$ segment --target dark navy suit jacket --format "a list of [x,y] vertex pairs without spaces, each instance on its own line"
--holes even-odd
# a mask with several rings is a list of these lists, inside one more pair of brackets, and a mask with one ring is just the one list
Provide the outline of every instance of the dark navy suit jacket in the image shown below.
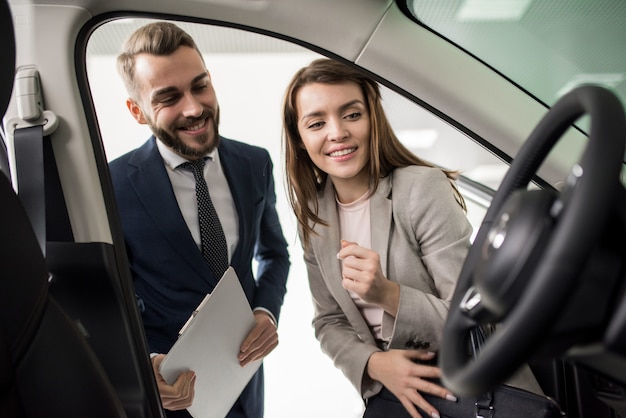
[[[156,140],[153,135],[145,144],[111,162],[110,171],[120,216],[136,292],[140,306],[148,345],[151,352],[167,353],[176,340],[180,329],[206,294],[212,291],[219,279],[214,276],[192,237],[179,208],[163,161],[156,146]],[[239,220],[239,242],[231,260],[231,266],[235,269],[251,307],[262,307],[269,310],[278,320],[286,289],[286,282],[290,265],[288,251],[275,207],[276,200],[271,159],[267,150],[222,137],[219,147],[219,157],[234,200]],[[229,417],[243,417],[235,410],[243,410],[247,417],[261,417],[263,413],[263,372],[261,367],[239,398]],[[252,270],[252,258],[258,262],[256,280]]]

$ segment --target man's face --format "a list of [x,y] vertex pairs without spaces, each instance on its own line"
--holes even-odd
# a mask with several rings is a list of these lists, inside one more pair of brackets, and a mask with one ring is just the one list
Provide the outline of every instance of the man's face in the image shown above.
[[212,151],[219,143],[218,129],[219,117],[219,107],[209,74],[198,52],[193,48],[182,46],[169,56],[158,56],[147,54],[137,55],[135,63],[135,77],[138,86],[137,101],[127,99],[127,105],[134,118],[141,124],[147,124],[158,139],[171,148],[178,154],[188,159],[193,160],[201,157]]

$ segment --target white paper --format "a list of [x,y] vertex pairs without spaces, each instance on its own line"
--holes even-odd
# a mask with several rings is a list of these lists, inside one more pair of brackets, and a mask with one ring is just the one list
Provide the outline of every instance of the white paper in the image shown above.
[[173,384],[180,373],[192,369],[196,374],[194,402],[188,411],[195,418],[224,418],[246,385],[261,365],[261,359],[241,367],[237,358],[241,344],[255,324],[254,316],[235,272],[231,266],[225,273],[211,294],[207,296],[199,306],[196,313],[183,329],[182,333],[161,364],[160,373],[169,384]]

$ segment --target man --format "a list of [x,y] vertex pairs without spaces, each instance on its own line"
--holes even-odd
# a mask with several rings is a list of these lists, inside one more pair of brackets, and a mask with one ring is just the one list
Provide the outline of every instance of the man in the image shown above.
[[[266,150],[222,137],[218,134],[219,108],[209,72],[193,39],[176,25],[159,21],[142,27],[131,35],[118,59],[118,68],[128,91],[127,107],[138,123],[148,125],[154,134],[144,145],[110,163],[110,170],[119,210],[133,278],[162,403],[169,417],[189,417],[187,410],[194,398],[194,371],[182,373],[173,385],[168,385],[158,372],[160,363],[176,340],[180,329],[206,294],[211,292],[227,264],[234,268],[254,313],[256,325],[242,343],[239,356],[242,367],[269,354],[279,344],[276,325],[283,301],[290,263],[287,247],[275,207],[276,200],[271,159]],[[263,417],[263,371],[262,366],[244,390],[227,417]],[[223,252],[217,251],[219,239],[212,238],[208,244],[200,231],[207,217],[203,209],[207,200],[211,201],[218,218],[217,229],[225,240]],[[201,176],[208,185],[209,195],[200,204],[196,199],[196,180],[202,184]],[[228,256],[223,268],[213,266],[215,255],[206,255],[211,249]],[[188,163],[203,161],[195,174]],[[252,272],[252,258],[258,262],[257,279]]]

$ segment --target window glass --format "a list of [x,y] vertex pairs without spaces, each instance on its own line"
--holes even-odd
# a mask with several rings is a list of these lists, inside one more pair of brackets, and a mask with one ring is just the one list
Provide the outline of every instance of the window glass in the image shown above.
[[[267,417],[293,417],[293,411],[299,411],[299,417],[324,417],[332,404],[333,417],[360,417],[362,413],[362,400],[341,373],[321,351],[314,337],[311,322],[313,313],[301,248],[296,231],[296,221],[286,198],[281,140],[281,105],[284,91],[294,72],[321,55],[287,42],[237,29],[181,22],[177,23],[190,33],[199,44],[212,77],[220,105],[220,133],[224,136],[264,147],[269,151],[274,162],[279,214],[290,248],[292,265],[288,285],[288,291],[281,315],[279,347],[265,360]],[[462,175],[491,188],[496,188],[505,172],[507,166],[457,130],[391,90],[383,87],[383,103],[393,126],[402,141],[419,156],[441,166],[461,171]],[[125,106],[126,92],[116,69],[115,60],[125,39],[134,30],[149,21],[142,19],[124,19],[105,24],[95,31],[89,41],[87,52],[88,77],[106,154],[109,161],[141,145],[151,134],[147,127],[136,123]],[[489,201],[489,194],[460,184],[460,189],[467,199],[469,218],[477,231]],[[305,378],[310,384],[293,385]],[[323,405],[309,400],[325,399]]]
[[[626,2],[610,0],[578,1],[533,0],[519,0],[500,2],[473,0],[403,0],[406,9],[416,20],[477,57],[504,75],[546,105],[551,106],[563,95],[579,85],[592,84],[604,86],[616,94],[626,109],[626,50],[623,46]],[[564,144],[561,140],[547,158],[554,166],[568,169],[576,163],[586,144],[584,141]],[[575,125],[585,132],[589,131],[589,117],[577,120]],[[551,177],[549,172],[538,172],[547,179]],[[626,172],[626,157],[621,171]],[[622,181],[626,186],[626,177],[622,175]]]

